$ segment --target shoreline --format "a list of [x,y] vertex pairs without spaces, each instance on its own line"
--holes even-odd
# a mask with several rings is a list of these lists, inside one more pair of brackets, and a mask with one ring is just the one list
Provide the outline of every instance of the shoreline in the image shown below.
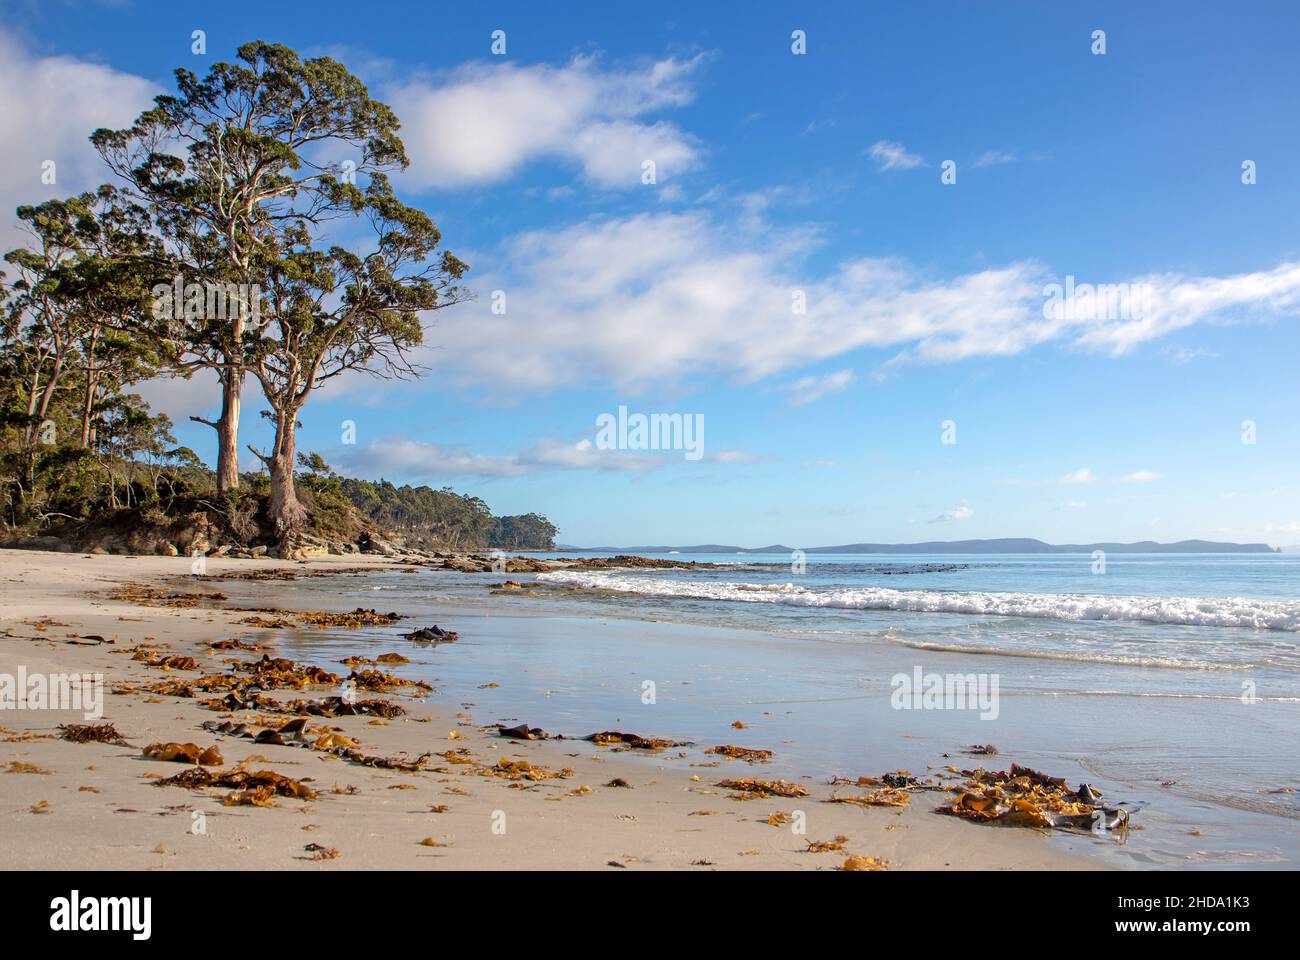
[[[57,725],[84,721],[69,711],[0,710],[0,764],[26,764],[48,773],[1,771],[9,801],[0,821],[0,864],[8,868],[243,869],[493,869],[778,869],[835,869],[849,856],[875,857],[894,869],[1093,869],[1107,866],[1097,859],[1062,850],[1039,831],[974,824],[932,812],[944,795],[922,791],[903,809],[823,803],[835,787],[809,777],[793,778],[810,796],[735,800],[717,781],[765,776],[761,765],[691,755],[694,766],[659,757],[631,756],[578,739],[511,741],[480,725],[473,707],[402,693],[383,695],[407,708],[406,716],[385,721],[354,715],[319,722],[358,743],[363,754],[388,758],[466,750],[481,768],[502,758],[573,773],[561,779],[513,780],[458,770],[474,764],[432,764],[417,772],[376,769],[331,754],[211,734],[201,724],[228,718],[191,699],[111,690],[118,685],[191,678],[222,670],[225,660],[262,653],[211,650],[209,642],[240,637],[282,657],[276,631],[238,623],[250,614],[241,598],[219,605],[146,606],[105,596],[133,582],[181,593],[169,578],[188,570],[188,560],[1,551],[5,596],[0,604],[0,671],[104,673],[103,722],[113,722],[132,746],[58,740]],[[188,767],[141,756],[144,744],[169,741],[219,748],[227,771],[243,762],[313,784],[315,800],[278,799],[272,808],[222,805],[222,791],[155,786]],[[222,575],[291,570],[331,573],[342,567],[400,570],[400,561],[349,557],[299,564],[260,560],[210,561],[208,578],[194,578],[194,593],[224,592]],[[150,667],[125,652],[142,643],[161,655],[195,658],[199,671]],[[769,814],[803,810],[807,833],[768,824]],[[842,851],[808,853],[808,844],[844,836]],[[331,690],[276,691],[275,699],[327,696]],[[337,859],[313,859],[310,843],[338,854]],[[383,652],[358,639],[355,651],[369,658]],[[101,635],[104,644],[68,640]],[[505,833],[492,830],[504,813]]]

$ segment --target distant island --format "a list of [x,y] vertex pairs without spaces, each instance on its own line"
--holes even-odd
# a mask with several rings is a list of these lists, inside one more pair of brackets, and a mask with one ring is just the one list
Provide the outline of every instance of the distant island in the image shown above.
[[[843,545],[799,548],[806,554],[1060,554],[1091,553],[1099,550],[1110,553],[1279,553],[1281,549],[1262,543],[1237,543],[1200,540],[1185,540],[1172,543],[1145,541],[1131,543],[1051,544],[1032,538],[1000,538],[953,541],[930,541],[906,544],[856,543]],[[687,546],[581,547],[557,544],[556,550],[564,551],[609,552],[641,554],[650,553],[715,554],[790,554],[795,548],[779,544],[753,548],[716,544],[702,544]]]

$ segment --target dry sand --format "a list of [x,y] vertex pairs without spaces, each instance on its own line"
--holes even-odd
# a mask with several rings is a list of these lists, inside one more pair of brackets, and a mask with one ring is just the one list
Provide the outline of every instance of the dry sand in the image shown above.
[[[1036,831],[972,824],[933,813],[942,795],[919,792],[904,810],[822,803],[833,787],[807,780],[808,798],[736,800],[715,783],[720,779],[763,775],[763,766],[732,761],[715,768],[653,766],[583,741],[513,741],[481,729],[452,702],[385,694],[408,708],[407,715],[378,725],[365,716],[312,720],[341,729],[370,756],[466,749],[480,762],[522,758],[548,769],[573,768],[572,776],[529,785],[479,775],[435,757],[430,767],[414,774],[375,769],[312,750],[220,737],[200,725],[223,716],[189,699],[110,691],[114,685],[198,674],[147,667],[124,652],[139,642],[167,644],[166,653],[196,657],[203,672],[222,672],[227,658],[253,654],[211,651],[209,641],[238,637],[265,644],[273,657],[276,631],[252,629],[220,604],[172,609],[112,600],[106,594],[127,581],[174,590],[238,592],[239,583],[188,577],[188,559],[103,556],[0,550],[0,673],[102,673],[106,679],[102,719],[113,722],[132,746],[59,740],[58,724],[86,722],[81,713],[0,709],[0,869],[613,869],[611,861],[627,869],[836,869],[848,855],[884,858],[892,869],[1090,869],[1101,863],[1061,850]],[[143,758],[140,747],[160,740],[219,746],[227,769],[253,756],[249,766],[311,781],[319,796],[312,802],[280,798],[274,808],[222,805],[223,792],[155,785],[186,766]],[[298,565],[264,560],[208,560],[208,575],[273,568],[317,569],[392,561],[341,558]],[[773,811],[805,814],[806,835],[766,822]],[[843,852],[807,853],[808,841],[824,841],[847,836]],[[336,859],[314,861],[308,843],[339,851]],[[113,643],[86,645],[69,642],[83,635],[100,635]],[[5,772],[11,762],[34,765],[47,773]],[[325,696],[339,691],[324,689],[290,696]],[[605,786],[620,777],[632,788]]]

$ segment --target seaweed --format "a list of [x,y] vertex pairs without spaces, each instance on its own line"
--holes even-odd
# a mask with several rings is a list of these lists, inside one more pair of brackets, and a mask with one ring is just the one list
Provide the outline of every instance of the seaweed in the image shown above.
[[179,786],[193,789],[216,788],[233,788],[234,793],[227,797],[226,802],[240,793],[247,796],[236,799],[234,803],[248,803],[254,805],[270,805],[259,801],[269,796],[283,796],[307,800],[316,799],[317,793],[303,782],[269,770],[251,771],[240,769],[225,771],[211,771],[197,766],[188,769],[172,777],[156,781],[157,786]]
[[143,754],[146,758],[164,761],[193,763],[202,766],[221,766],[225,763],[217,746],[202,748],[192,743],[167,742],[150,744],[143,749]]
[[599,746],[610,746],[633,749],[656,750],[678,747],[692,746],[692,742],[657,738],[649,738],[630,733],[618,731],[601,731],[582,738]]
[[534,765],[525,760],[511,761],[503,757],[492,767],[480,767],[475,773],[482,776],[490,776],[519,781],[523,780],[535,782],[550,779],[562,779],[573,775],[574,771],[570,768],[553,771]]
[[848,837],[844,835],[837,835],[833,840],[827,841],[807,841],[808,847],[806,852],[815,853],[822,853],[839,851],[843,850],[848,841]]
[[59,726],[62,733],[62,739],[77,743],[102,742],[125,746],[130,746],[112,722],[107,722],[99,725],[87,724],[70,724]]
[[951,803],[938,807],[939,812],[979,822],[1045,828],[1091,829],[1101,827],[1107,830],[1125,828],[1130,820],[1126,809],[1102,805],[1100,792],[1086,783],[1072,791],[1065,780],[1013,763],[1009,772],[978,770],[969,772],[969,778]]
[[197,662],[193,657],[185,656],[155,654],[145,650],[138,650],[132,655],[132,660],[144,662],[146,666],[192,671],[199,669]]
[[4,765],[5,772],[10,773],[16,773],[42,775],[51,775],[53,771],[38,766],[38,765],[21,761],[7,761]]
[[720,755],[733,759],[739,759],[751,763],[760,762],[767,763],[774,754],[771,750],[745,748],[732,745],[719,745],[705,751],[706,753]]
[[790,798],[808,796],[808,791],[801,786],[781,780],[765,781],[753,777],[718,781],[717,786],[734,791],[733,799],[747,800],[777,796]]

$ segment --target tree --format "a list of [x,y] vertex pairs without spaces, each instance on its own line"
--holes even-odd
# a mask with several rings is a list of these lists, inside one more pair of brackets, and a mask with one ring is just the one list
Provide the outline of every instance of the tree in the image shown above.
[[306,515],[293,489],[298,416],[313,391],[333,378],[354,370],[378,377],[397,378],[419,375],[407,354],[422,342],[421,312],[442,309],[466,298],[458,284],[467,267],[448,251],[436,252],[442,237],[429,216],[398,201],[384,175],[373,174],[365,191],[341,182],[336,189],[358,217],[367,221],[374,238],[372,250],[363,257],[337,245],[326,251],[316,249],[311,223],[305,220],[284,232],[282,249],[263,275],[268,305],[264,336],[257,341],[249,368],[260,383],[275,422],[274,442],[268,454],[249,448],[266,465],[272,482],[267,512],[281,538],[299,526]]
[[4,257],[17,271],[11,287],[6,322],[24,372],[27,422],[25,436],[29,481],[34,467],[36,444],[53,442],[48,430],[51,404],[70,376],[79,375],[81,387],[80,447],[89,447],[96,400],[106,371],[112,376],[114,389],[146,378],[154,372],[154,353],[142,342],[119,333],[139,316],[146,303],[148,254],[154,247],[145,210],[122,200],[111,185],[65,200],[51,200],[36,206],[20,206],[16,213],[33,240],[29,246],[12,250]]
[[[218,439],[217,487],[220,495],[238,488],[238,439],[242,386],[261,332],[255,314],[258,283],[284,249],[284,233],[323,223],[345,211],[350,199],[336,175],[380,173],[407,164],[390,108],[370,98],[361,82],[328,56],[304,61],[287,46],[257,41],[239,47],[237,64],[217,63],[202,80],[186,68],[176,70],[177,95],[162,95],[128,130],[97,130],[90,139],[106,162],[152,212],[173,264],[192,283],[236,291],[236,310],[183,309],[161,318],[155,333],[174,346],[179,371],[215,370],[222,389],[221,413],[216,421],[192,418],[215,428]],[[354,160],[338,161],[340,153],[352,154]]]

